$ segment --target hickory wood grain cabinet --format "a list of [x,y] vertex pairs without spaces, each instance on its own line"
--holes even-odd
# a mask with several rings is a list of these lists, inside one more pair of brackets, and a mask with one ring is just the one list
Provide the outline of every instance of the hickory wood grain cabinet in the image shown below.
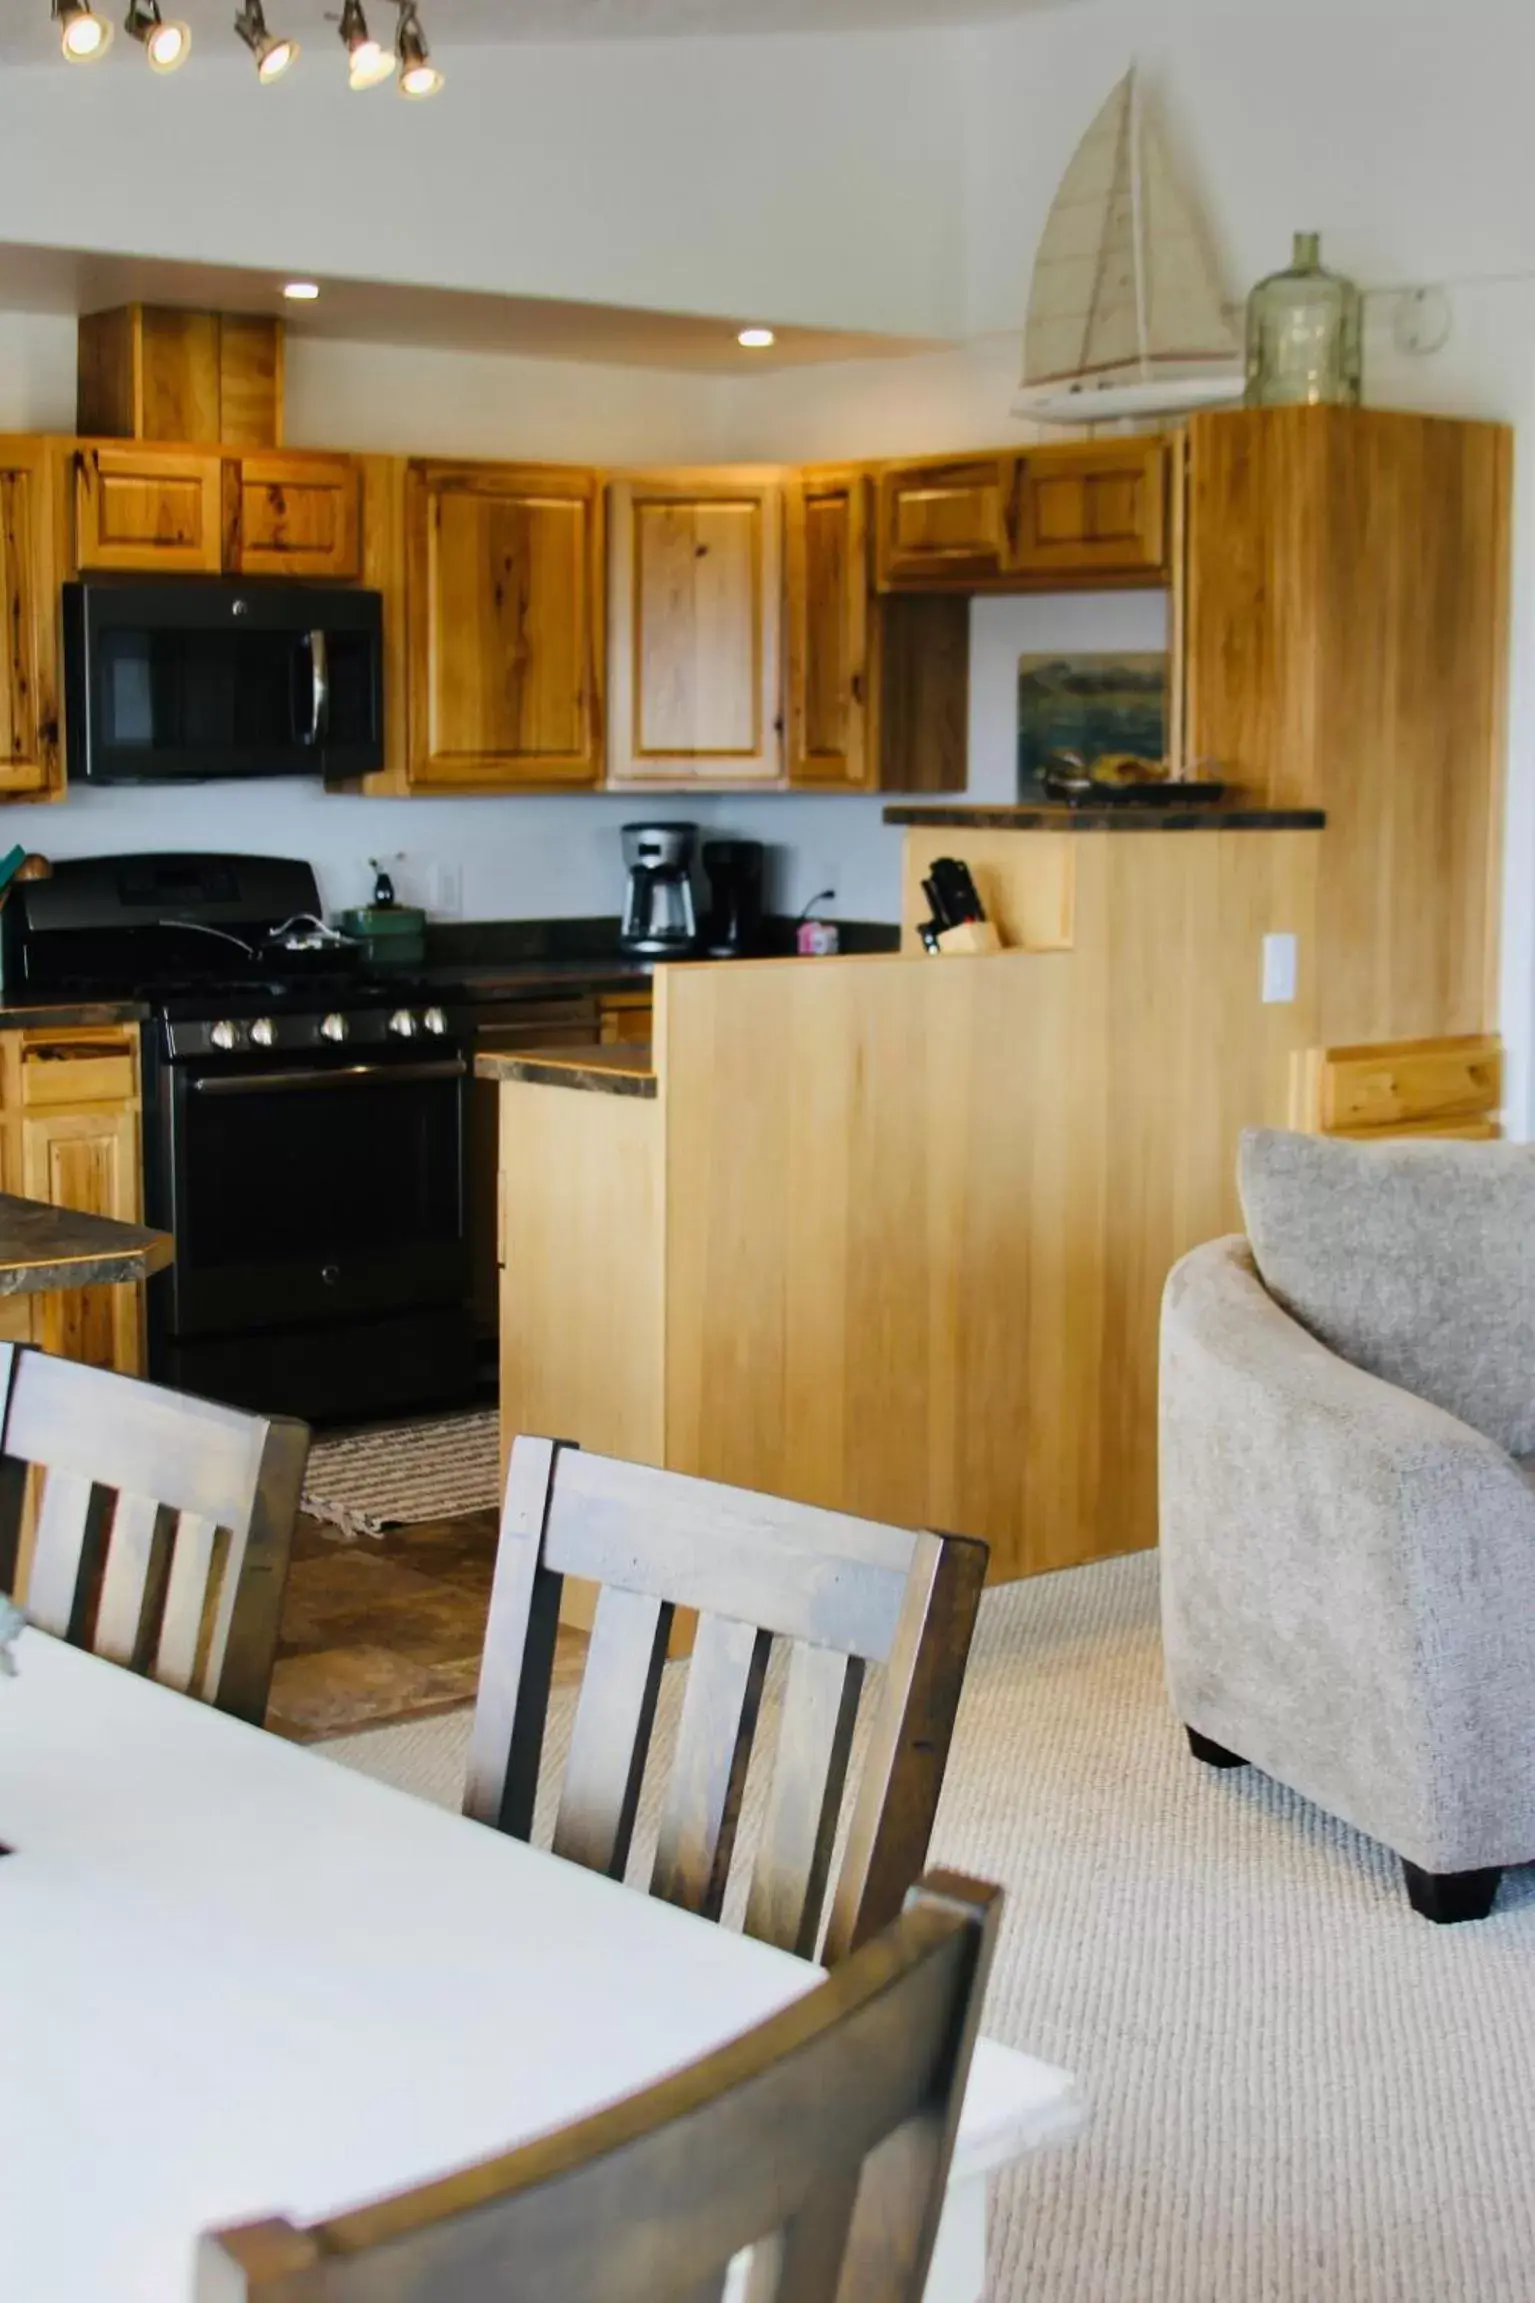
[[79,443],[74,452],[75,561],[81,571],[136,571],[173,574],[250,574],[352,578],[360,568],[360,481],[356,465],[347,457],[270,449],[230,457],[217,448],[117,441]]
[[886,465],[880,471],[876,570],[880,587],[1020,590],[1070,585],[1158,584],[1168,576],[1170,445],[1161,435],[1139,435],[1120,440],[1052,444],[1030,450]]
[[[17,1030],[0,1033],[0,1188],[59,1207],[136,1223],[142,1220],[138,1027],[127,1025]],[[0,1337],[36,1342],[52,1352],[132,1374],[142,1368],[142,1290],[132,1286],[105,1286],[43,1295],[0,1299]]]
[[0,796],[39,794],[58,789],[64,780],[60,724],[61,666],[58,602],[63,557],[62,512],[56,460],[48,441],[0,437],[0,662]]
[[596,473],[570,468],[422,462],[409,465],[404,482],[405,574],[405,672],[408,695],[408,785],[505,789],[596,784],[602,768],[602,501]]
[[783,773],[783,728],[780,679],[782,495],[779,475],[753,472],[667,473],[614,480],[608,490],[609,539],[610,715],[607,773],[610,783],[775,783]]

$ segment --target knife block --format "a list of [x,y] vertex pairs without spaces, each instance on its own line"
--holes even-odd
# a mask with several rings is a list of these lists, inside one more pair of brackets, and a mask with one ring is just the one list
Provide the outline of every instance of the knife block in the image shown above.
[[995,924],[989,920],[964,922],[941,933],[936,940],[938,951],[945,956],[978,956],[1000,952],[1003,948]]

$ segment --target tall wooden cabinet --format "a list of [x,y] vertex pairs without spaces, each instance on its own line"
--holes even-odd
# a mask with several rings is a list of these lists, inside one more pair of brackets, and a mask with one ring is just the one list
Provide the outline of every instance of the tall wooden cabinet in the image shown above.
[[782,495],[779,483],[748,474],[665,475],[613,481],[609,489],[610,720],[608,778],[614,783],[773,783],[782,776],[782,715],[780,675]]
[[603,744],[602,686],[601,495],[595,473],[565,468],[421,462],[409,465],[405,482],[405,675],[408,689],[409,783],[416,787],[504,789],[593,785],[601,775]]
[[37,795],[60,788],[64,777],[61,729],[61,658],[58,603],[64,551],[62,497],[56,452],[48,440],[0,438],[0,677],[0,795]]

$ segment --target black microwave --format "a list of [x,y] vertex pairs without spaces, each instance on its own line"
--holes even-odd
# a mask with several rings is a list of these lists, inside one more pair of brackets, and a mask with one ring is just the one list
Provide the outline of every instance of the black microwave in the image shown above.
[[70,777],[98,783],[157,783],[298,775],[339,780],[383,766],[382,621],[380,594],[372,591],[210,577],[168,578],[88,578],[63,588],[67,768]]

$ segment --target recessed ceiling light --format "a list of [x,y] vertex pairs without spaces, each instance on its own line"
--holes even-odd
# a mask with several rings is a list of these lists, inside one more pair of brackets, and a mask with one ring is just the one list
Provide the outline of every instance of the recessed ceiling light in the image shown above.
[[286,299],[298,302],[308,302],[318,300],[321,291],[317,282],[296,280],[285,283],[282,292]]
[[776,341],[775,332],[770,328],[760,326],[744,327],[738,333],[737,342],[745,349],[764,349],[772,347]]
[[53,0],[52,14],[54,22],[59,26],[62,53],[66,60],[75,63],[92,62],[104,55],[111,41],[113,28],[109,20],[95,13],[81,0]]

